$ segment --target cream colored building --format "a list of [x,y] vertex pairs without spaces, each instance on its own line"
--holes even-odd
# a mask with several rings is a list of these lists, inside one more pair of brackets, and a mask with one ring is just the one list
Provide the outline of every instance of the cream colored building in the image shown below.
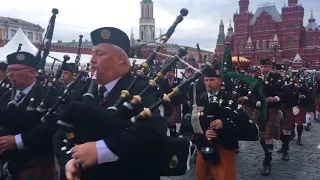
[[44,29],[39,25],[28,22],[24,20],[7,17],[4,17],[0,16],[0,40],[5,40],[3,41],[8,42],[15,35],[19,28],[20,27],[28,38],[32,43],[38,43],[42,42],[42,36],[45,29]]

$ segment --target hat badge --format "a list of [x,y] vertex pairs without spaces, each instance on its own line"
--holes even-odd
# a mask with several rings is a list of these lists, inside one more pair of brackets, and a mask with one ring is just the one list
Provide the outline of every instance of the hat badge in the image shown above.
[[16,57],[17,60],[25,60],[25,55],[23,54],[18,54]]
[[104,39],[109,39],[111,35],[110,33],[111,32],[106,29],[103,29],[101,32],[101,37]]
[[218,70],[215,71],[217,75],[220,75],[220,71]]

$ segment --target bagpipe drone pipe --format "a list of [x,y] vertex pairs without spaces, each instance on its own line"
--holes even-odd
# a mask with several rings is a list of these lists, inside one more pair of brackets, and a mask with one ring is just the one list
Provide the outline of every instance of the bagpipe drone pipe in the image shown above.
[[[61,147],[65,153],[69,154],[71,153],[71,149],[74,145],[97,140],[105,138],[122,130],[129,128],[135,124],[138,126],[143,123],[144,120],[148,120],[151,116],[151,112],[157,109],[162,103],[171,101],[169,99],[180,91],[176,88],[170,95],[164,95],[164,98],[149,109],[145,108],[140,114],[136,113],[128,113],[130,109],[123,110],[129,97],[132,97],[131,92],[132,94],[136,83],[141,78],[145,79],[149,68],[153,64],[153,60],[164,43],[166,43],[175,30],[176,27],[188,13],[188,9],[182,9],[172,26],[168,29],[167,33],[161,37],[161,41],[159,45],[149,56],[145,63],[143,63],[137,71],[136,76],[126,90],[121,91],[121,95],[114,105],[106,111],[96,106],[95,98],[97,93],[96,71],[93,75],[87,93],[83,95],[82,102],[71,102],[64,110],[59,118],[58,124],[61,126],[61,131],[66,133],[67,142],[63,143],[63,147]],[[160,154],[155,154],[154,164],[158,167],[158,174],[164,176],[183,175],[189,168],[188,162],[190,153],[191,142],[181,138],[174,138],[166,137],[164,141],[162,142],[163,150]],[[142,106],[140,103],[142,98],[147,98],[142,96],[149,89],[155,89],[156,83],[162,78],[172,65],[186,54],[186,49],[181,48],[175,57],[152,78],[146,86],[145,90],[139,88],[139,98],[134,98],[137,103]],[[183,88],[197,78],[201,76],[201,73],[197,73],[195,77],[180,85],[179,88]],[[159,116],[152,116],[152,121],[164,121],[163,117]],[[132,104],[132,108],[137,112],[136,104]],[[150,116],[144,116],[147,112]],[[138,121],[143,120],[142,123]],[[135,117],[130,118],[135,115]]]

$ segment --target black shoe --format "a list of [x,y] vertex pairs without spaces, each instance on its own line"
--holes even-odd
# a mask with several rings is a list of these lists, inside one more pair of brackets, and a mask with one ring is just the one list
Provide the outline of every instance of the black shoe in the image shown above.
[[302,146],[303,145],[301,141],[301,139],[298,139],[296,143],[297,145]]
[[283,152],[282,159],[282,160],[287,161],[289,160],[288,152]]
[[283,153],[284,152],[283,148],[280,149],[275,152],[279,153]]
[[271,172],[270,161],[269,163],[265,163],[264,161],[263,166],[263,168],[261,172],[261,175],[264,176],[269,176]]

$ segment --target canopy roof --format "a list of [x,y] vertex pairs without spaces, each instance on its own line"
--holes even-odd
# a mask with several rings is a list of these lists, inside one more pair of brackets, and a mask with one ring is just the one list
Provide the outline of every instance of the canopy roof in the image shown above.
[[[250,63],[250,60],[247,59],[241,56],[239,58],[240,63]],[[238,61],[238,57],[237,56],[233,56],[232,58],[232,62],[235,63],[239,62]]]
[[5,61],[6,60],[6,56],[17,51],[20,43],[21,45],[22,43],[21,50],[21,51],[25,51],[31,53],[35,55],[38,51],[38,48],[31,43],[24,33],[20,27],[12,39],[0,49],[0,59],[1,61]]

